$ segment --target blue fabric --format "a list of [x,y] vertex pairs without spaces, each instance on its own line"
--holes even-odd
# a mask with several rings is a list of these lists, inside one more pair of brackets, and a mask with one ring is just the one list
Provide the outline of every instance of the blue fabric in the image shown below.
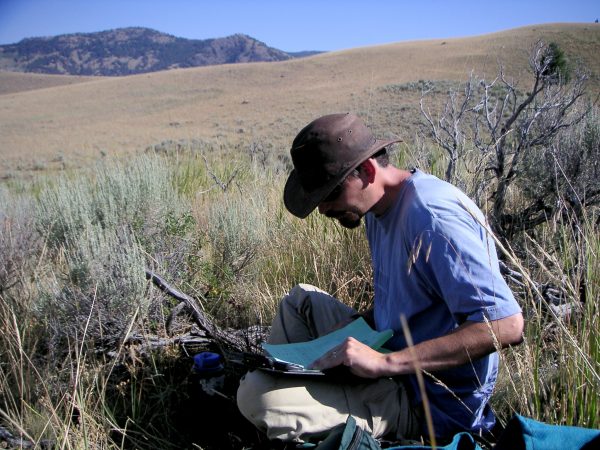
[[[600,430],[568,426],[551,425],[518,415],[514,415],[511,419],[494,448],[496,450],[600,450]],[[359,440],[355,439],[357,435],[357,427],[354,418],[350,417],[345,426],[336,428],[322,443],[316,447],[320,450],[345,450],[350,448],[375,450],[381,448],[369,434],[364,432]],[[437,450],[482,450],[482,448],[468,432],[462,432],[454,435],[451,442],[444,446],[437,446]],[[431,450],[432,446],[420,445],[400,445],[402,446],[386,447],[386,450]]]
[[[436,446],[436,450],[483,450],[474,440],[472,436],[469,433],[463,432],[455,435],[450,443],[445,446]],[[407,446],[402,446],[388,447],[387,450],[430,450],[433,448],[430,446],[409,445]]]
[[505,430],[494,448],[497,450],[562,450],[566,449],[573,450],[595,450],[600,449],[600,430],[569,426],[552,425],[533,420],[516,414],[509,422]]
[[[511,419],[493,450],[600,450],[600,430],[569,426],[551,425],[515,414]],[[455,435],[451,443],[443,447],[435,447],[440,450],[481,450],[481,448],[467,432]],[[394,446],[386,450],[430,450],[430,446]]]
[[[479,322],[500,319],[521,312],[518,305],[500,273],[494,242],[481,224],[484,220],[483,214],[471,200],[455,187],[431,175],[417,171],[404,184],[394,204],[383,216],[377,217],[370,213],[365,218],[372,260],[375,292],[375,322],[377,330],[392,329],[395,335],[386,346],[393,350],[404,349],[406,345],[400,321],[401,314],[406,317],[414,344],[445,335],[467,320]],[[434,373],[437,380],[426,377],[426,388],[437,436],[448,437],[460,431],[480,432],[490,430],[496,421],[487,404],[496,380],[499,356],[495,353],[460,367]],[[411,375],[415,404],[421,400],[415,377]]]

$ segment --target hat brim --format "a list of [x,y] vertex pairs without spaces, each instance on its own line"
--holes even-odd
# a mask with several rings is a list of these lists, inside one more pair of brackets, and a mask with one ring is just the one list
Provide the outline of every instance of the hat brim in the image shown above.
[[361,155],[357,160],[350,164],[348,169],[335,178],[331,180],[326,184],[315,190],[308,192],[303,188],[296,170],[294,168],[289,176],[284,189],[284,203],[289,212],[298,217],[303,219],[307,217],[335,188],[342,181],[357,167],[364,161],[383,148],[394,143],[401,142],[401,139],[393,139],[391,140],[376,140],[373,146],[366,152]]

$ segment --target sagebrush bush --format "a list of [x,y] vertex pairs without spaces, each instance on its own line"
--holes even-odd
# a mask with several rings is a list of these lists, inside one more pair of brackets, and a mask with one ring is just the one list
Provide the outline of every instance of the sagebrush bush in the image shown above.
[[[63,177],[41,194],[36,216],[39,230],[45,236],[50,247],[58,248],[75,239],[85,230],[89,223],[109,230],[122,226],[129,226],[146,250],[150,253],[162,246],[165,228],[183,217],[189,216],[189,206],[179,195],[173,185],[172,170],[162,157],[141,156],[126,164],[115,162],[102,163],[85,175],[71,179]],[[182,231],[186,231],[187,226],[184,221]]]
[[126,227],[114,229],[103,228],[97,225],[87,224],[78,237],[69,242],[63,247],[64,271],[42,284],[39,311],[51,330],[52,337],[64,346],[64,339],[73,337],[75,342],[88,338],[96,345],[105,345],[113,348],[130,325],[136,314],[144,317],[149,305],[144,272],[145,262],[144,254],[132,231]]
[[20,310],[24,305],[20,305],[30,288],[29,281],[27,275],[31,273],[35,264],[35,258],[40,249],[41,241],[35,230],[33,222],[33,201],[29,197],[10,193],[5,187],[0,186],[0,292],[6,299],[11,298],[15,300],[14,306]]
[[228,272],[236,278],[241,277],[244,269],[255,260],[268,236],[267,223],[265,212],[266,205],[259,195],[244,196],[234,193],[225,193],[219,201],[214,201],[209,210],[207,229],[207,235],[210,242],[214,261],[222,271]]
[[579,105],[583,119],[558,136],[556,142],[550,146],[532,149],[523,161],[522,173],[518,181],[519,188],[523,193],[526,201],[532,204],[542,202],[545,206],[541,210],[547,213],[539,219],[543,222],[555,211],[575,210],[576,216],[580,216],[582,208],[600,203],[600,130],[600,114],[597,106]]
[[63,342],[65,338],[83,338],[84,329],[90,342],[115,341],[122,337],[136,311],[143,317],[149,306],[144,270],[148,266],[159,267],[168,274],[184,270],[187,236],[194,224],[187,201],[179,195],[173,183],[173,170],[163,157],[142,156],[128,163],[104,162],[84,175],[72,178],[62,177],[42,192],[35,210],[36,228],[51,250],[53,265],[48,276],[39,279],[40,292],[38,307],[50,327],[51,341]]

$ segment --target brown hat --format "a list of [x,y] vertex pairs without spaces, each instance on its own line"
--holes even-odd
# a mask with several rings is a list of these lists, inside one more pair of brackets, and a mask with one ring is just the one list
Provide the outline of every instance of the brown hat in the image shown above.
[[294,168],[290,174],[284,189],[284,202],[287,209],[297,217],[304,218],[310,214],[324,198],[358,166],[382,148],[399,141],[401,139],[383,140],[376,139],[360,118],[352,113],[328,115],[318,118],[302,129],[293,141],[291,152]]

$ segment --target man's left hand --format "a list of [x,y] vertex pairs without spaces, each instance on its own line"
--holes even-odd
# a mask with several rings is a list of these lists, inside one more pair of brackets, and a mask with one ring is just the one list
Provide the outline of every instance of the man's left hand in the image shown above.
[[365,378],[377,378],[385,375],[386,355],[378,352],[366,345],[349,336],[343,343],[331,350],[315,361],[310,365],[309,369],[325,370],[342,365],[347,366],[354,375]]

